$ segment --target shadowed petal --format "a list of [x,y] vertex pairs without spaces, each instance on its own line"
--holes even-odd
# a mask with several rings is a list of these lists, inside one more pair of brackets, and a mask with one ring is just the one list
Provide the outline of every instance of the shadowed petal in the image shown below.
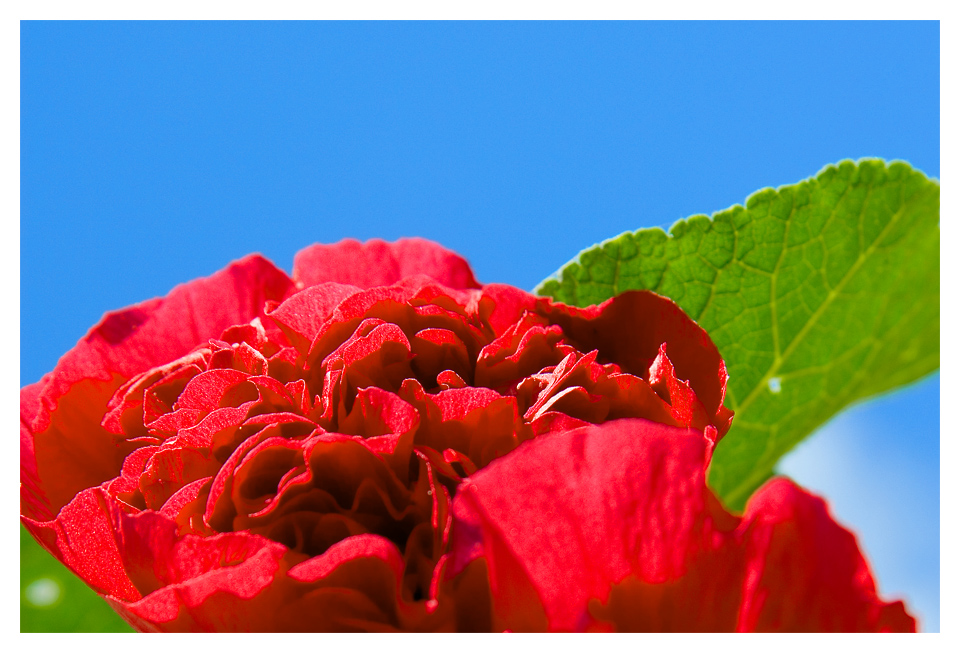
[[581,309],[550,303],[544,309],[552,323],[560,325],[568,339],[582,352],[598,349],[601,361],[615,361],[623,371],[651,382],[650,367],[658,357],[663,343],[678,380],[687,382],[722,437],[729,428],[733,413],[723,406],[727,375],[725,366],[716,347],[705,332],[672,301],[648,291],[627,291],[599,305]]

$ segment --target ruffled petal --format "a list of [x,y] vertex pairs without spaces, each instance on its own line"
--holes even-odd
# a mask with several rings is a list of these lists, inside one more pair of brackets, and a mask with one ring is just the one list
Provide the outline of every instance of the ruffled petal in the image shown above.
[[596,306],[581,309],[547,302],[542,310],[547,313],[551,322],[561,326],[568,340],[582,352],[598,350],[601,361],[615,361],[622,370],[651,382],[649,370],[660,354],[662,347],[672,364],[676,378],[687,383],[722,437],[729,428],[734,413],[722,406],[728,375],[720,354],[706,332],[700,327],[671,300],[648,291],[627,291]]
[[293,291],[293,282],[267,260],[254,254],[211,276],[176,287],[166,298],[151,300],[107,315],[39,382],[39,390],[21,393],[21,415],[30,415],[26,436],[32,438],[36,472],[30,471],[34,461],[26,460],[26,474],[35,473],[41,481],[45,501],[39,506],[26,502],[25,515],[47,520],[81,491],[116,476],[130,447],[115,447],[114,436],[101,426],[110,398],[126,380],[149,369],[175,360],[230,326],[262,317],[266,301],[280,301]]

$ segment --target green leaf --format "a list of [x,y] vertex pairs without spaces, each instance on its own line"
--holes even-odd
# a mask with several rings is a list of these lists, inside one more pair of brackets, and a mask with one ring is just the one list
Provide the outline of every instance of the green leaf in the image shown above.
[[20,632],[133,632],[132,628],[95,592],[43,549],[21,524],[20,534]]
[[539,286],[536,292],[579,307],[598,303],[629,289],[649,289],[673,299],[709,333],[725,360],[730,377],[725,404],[736,412],[731,430],[716,448],[709,482],[729,506],[740,508],[782,455],[847,405],[913,381],[939,368],[939,184],[904,163],[867,159],[825,167],[816,177],[793,185],[759,191],[748,197],[745,208],[738,205],[709,217],[699,215],[677,222],[667,234],[660,229],[645,229],[625,234],[588,249]]

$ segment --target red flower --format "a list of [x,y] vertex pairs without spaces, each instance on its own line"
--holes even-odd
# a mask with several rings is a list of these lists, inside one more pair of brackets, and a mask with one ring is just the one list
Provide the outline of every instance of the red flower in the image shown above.
[[758,493],[743,520],[725,514],[702,483],[712,447],[728,428],[732,416],[722,405],[726,371],[710,338],[671,302],[650,293],[626,293],[597,307],[576,310],[506,286],[477,284],[465,260],[433,244],[417,240],[312,246],[295,257],[293,280],[260,256],[247,257],[214,276],[177,287],[169,296],[109,314],[37,384],[21,389],[21,519],[35,537],[140,630],[368,630],[603,629],[911,629],[902,604],[882,605],[851,535],[832,522],[820,503],[781,481]]

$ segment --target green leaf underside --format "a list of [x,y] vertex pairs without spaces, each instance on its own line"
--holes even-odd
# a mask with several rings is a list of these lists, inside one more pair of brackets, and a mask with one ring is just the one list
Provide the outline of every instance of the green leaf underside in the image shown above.
[[749,495],[768,477],[779,458],[846,405],[916,380],[939,368],[939,184],[904,163],[872,159],[827,166],[817,176],[794,185],[758,191],[747,199],[746,208],[738,205],[709,217],[700,214],[675,223],[668,234],[657,228],[629,232],[588,249],[537,288],[536,292],[579,307],[599,303],[627,289],[649,289],[673,299],[711,335],[726,363],[730,377],[725,404],[736,412],[731,430],[717,447],[710,471],[710,483],[729,506],[741,509]]

